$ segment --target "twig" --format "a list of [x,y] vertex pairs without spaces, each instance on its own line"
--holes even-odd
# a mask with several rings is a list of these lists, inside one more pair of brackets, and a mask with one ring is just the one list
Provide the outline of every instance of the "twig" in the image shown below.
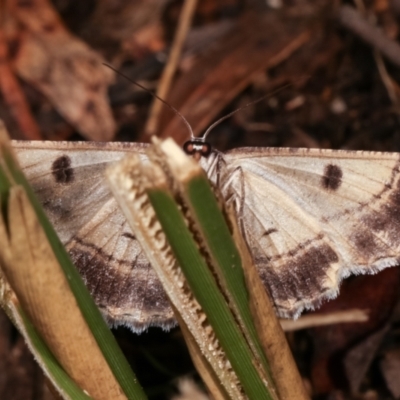
[[[399,107],[399,100],[392,78],[388,72],[381,53],[376,47],[373,52],[374,58],[382,81],[387,91],[388,95],[394,106],[397,113],[399,113],[400,108]],[[356,3],[357,8],[361,14],[366,17],[367,15],[367,10],[363,0],[355,0],[355,5]],[[374,22],[375,18],[372,22]]]
[[395,86],[391,77],[388,72],[381,53],[375,49],[374,54],[375,61],[377,65],[378,70],[389,97],[398,113],[400,109],[399,104],[399,100]]
[[[169,91],[173,77],[175,73],[186,37],[191,24],[192,18],[197,4],[197,0],[185,0],[179,20],[177,29],[169,56],[168,62],[164,69],[157,92],[157,96],[165,99]],[[144,139],[148,139],[157,132],[159,116],[163,106],[161,102],[155,99],[153,102],[148,120],[145,128]]]
[[343,311],[328,313],[330,314],[313,314],[304,316],[295,321],[291,320],[280,320],[282,328],[286,332],[321,326],[337,324],[344,323],[360,323],[368,321],[369,317],[368,310],[354,309]]
[[20,85],[13,72],[10,66],[8,58],[8,50],[6,40],[2,27],[0,25],[0,90],[13,118],[26,139],[33,140],[41,140],[42,138],[39,128],[31,113],[30,109]]
[[338,20],[346,28],[377,49],[389,60],[396,65],[400,67],[400,45],[394,41],[390,39],[377,27],[368,22],[357,10],[349,6],[342,6],[339,10]]

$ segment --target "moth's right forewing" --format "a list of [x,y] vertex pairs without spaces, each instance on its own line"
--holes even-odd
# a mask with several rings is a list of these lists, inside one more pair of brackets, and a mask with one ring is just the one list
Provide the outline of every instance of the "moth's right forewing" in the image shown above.
[[305,308],[312,308],[324,299],[336,296],[341,279],[353,273],[373,273],[387,267],[397,265],[400,258],[400,154],[359,151],[308,149],[257,148],[235,150],[224,155],[225,170],[220,175],[220,186],[225,197],[234,201],[248,243],[262,278],[272,294],[281,316],[297,315]]

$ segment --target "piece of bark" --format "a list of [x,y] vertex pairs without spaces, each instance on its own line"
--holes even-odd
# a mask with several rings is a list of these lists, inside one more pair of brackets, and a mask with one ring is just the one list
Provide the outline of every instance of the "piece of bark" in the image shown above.
[[345,5],[339,9],[338,18],[339,21],[344,27],[352,32],[362,39],[362,40],[381,52],[383,56],[397,66],[400,66],[400,45],[395,41],[386,36],[379,27],[372,24],[358,12],[355,8]]

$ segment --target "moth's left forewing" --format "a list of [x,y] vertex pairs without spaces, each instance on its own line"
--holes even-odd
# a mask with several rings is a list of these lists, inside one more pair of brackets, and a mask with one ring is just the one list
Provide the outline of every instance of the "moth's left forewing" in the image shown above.
[[304,308],[310,308],[322,299],[336,295],[341,278],[351,273],[375,272],[388,266],[396,265],[400,257],[400,215],[399,154],[393,153],[361,152],[333,150],[265,148],[256,150],[240,149],[227,153],[220,164],[220,187],[225,197],[234,200],[244,228],[244,232],[262,277],[270,289],[282,316],[296,315]]
[[118,324],[126,324],[139,331],[151,325],[166,327],[174,323],[173,314],[161,285],[112,195],[103,173],[109,164],[119,160],[129,153],[140,154],[143,160],[147,159],[145,152],[146,145],[135,143],[58,142],[42,142],[14,141],[13,146],[23,170],[56,230],[61,240],[65,245],[75,265],[78,269],[97,304],[111,323]]
[[77,233],[81,227],[91,220],[96,213],[112,195],[105,180],[104,171],[107,165],[120,159],[129,151],[142,152],[144,147],[136,144],[126,145],[121,144],[88,142],[12,141],[13,147],[23,170],[39,199],[42,203],[51,221],[54,225],[61,239],[65,243],[69,241],[73,235]]

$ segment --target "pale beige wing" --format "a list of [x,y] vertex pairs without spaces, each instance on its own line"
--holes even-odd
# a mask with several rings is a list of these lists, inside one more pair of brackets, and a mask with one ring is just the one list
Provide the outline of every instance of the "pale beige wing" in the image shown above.
[[220,156],[221,160],[213,163],[214,168],[210,175],[219,177],[219,185],[226,199],[234,202],[247,240],[262,278],[274,298],[275,303],[281,316],[296,316],[305,308],[312,308],[322,300],[336,296],[341,279],[352,273],[373,273],[390,266],[397,265],[400,259],[400,211],[399,154],[374,152],[308,149],[261,148],[257,149],[239,149]]
[[[351,272],[371,272],[396,264],[399,257],[400,194],[398,187],[399,154],[318,150],[268,149],[240,149],[224,155],[215,153],[203,163],[211,179],[219,185],[228,201],[234,201],[246,236],[263,280],[270,289],[281,315],[296,315],[305,307],[311,307],[322,299],[336,294],[340,280]],[[166,327],[173,323],[173,315],[160,284],[112,197],[104,180],[103,172],[107,164],[117,160],[130,151],[143,153],[143,145],[110,143],[106,145],[86,143],[13,142],[24,170],[97,302],[112,323],[125,323],[138,330],[153,324]]]
[[20,163],[33,188],[61,239],[66,246],[74,262],[98,305],[111,323],[129,325],[136,330],[144,329],[151,325],[167,327],[174,323],[173,314],[161,285],[141,249],[110,191],[103,172],[109,163],[117,161],[130,152],[142,154],[145,160],[144,145],[133,143],[107,143],[107,148],[104,143],[78,142],[40,142],[14,141],[13,145]]

